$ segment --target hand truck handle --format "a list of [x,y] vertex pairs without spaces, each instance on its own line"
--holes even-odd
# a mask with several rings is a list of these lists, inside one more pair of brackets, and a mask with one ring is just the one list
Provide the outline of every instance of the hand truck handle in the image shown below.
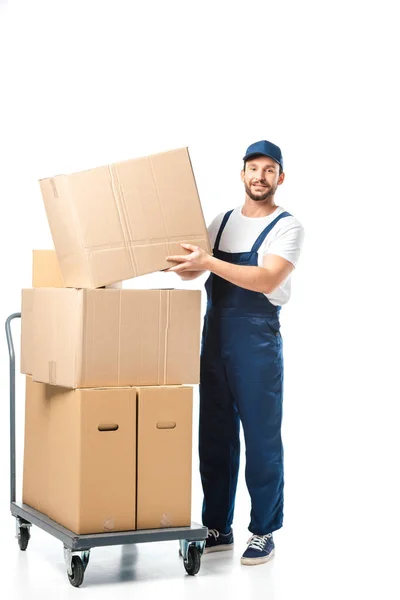
[[16,497],[16,471],[15,448],[15,355],[11,329],[11,322],[13,319],[21,317],[21,313],[12,313],[7,319],[5,325],[8,349],[9,350],[10,368],[9,372],[10,374],[10,501],[15,503]]

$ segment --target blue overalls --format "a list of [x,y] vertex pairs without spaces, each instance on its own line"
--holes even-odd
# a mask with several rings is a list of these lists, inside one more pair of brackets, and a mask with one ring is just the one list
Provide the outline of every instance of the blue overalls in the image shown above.
[[[280,529],[283,519],[283,450],[281,438],[283,375],[282,341],[279,331],[279,307],[274,306],[263,293],[246,290],[211,273],[205,285],[208,299],[203,331],[201,357],[199,437],[200,472],[204,495],[202,516],[204,526],[226,533],[230,530],[233,519],[240,453],[239,429],[242,422],[246,451],[245,477],[251,500],[251,517],[249,529],[253,534],[263,535]],[[221,236],[232,211],[228,211],[224,217],[216,238],[213,254],[216,258],[238,265],[258,266],[258,250],[268,234],[279,220],[290,215],[284,211],[261,232],[250,252],[229,253],[218,250]]]

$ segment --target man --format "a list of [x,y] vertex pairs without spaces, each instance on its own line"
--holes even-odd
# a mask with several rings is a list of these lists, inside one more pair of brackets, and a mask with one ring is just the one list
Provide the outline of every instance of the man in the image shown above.
[[281,437],[283,372],[282,345],[279,320],[280,307],[288,301],[290,294],[290,276],[300,255],[304,232],[300,222],[275,203],[275,193],[284,180],[282,153],[278,146],[264,140],[253,144],[246,150],[241,178],[245,188],[245,204],[215,218],[208,230],[214,252],[212,256],[196,246],[181,244],[190,253],[180,256],[170,256],[167,260],[179,263],[170,268],[184,279],[193,279],[205,271],[211,271],[206,286],[208,300],[203,332],[201,360],[199,439],[200,471],[204,495],[203,506],[203,523],[209,528],[205,552],[233,549],[232,525],[239,466],[239,424],[242,423],[246,450],[245,478],[251,500],[251,514],[249,530],[252,534],[241,560],[242,564],[255,565],[268,561],[274,554],[273,532],[281,528],[283,519],[283,450]]

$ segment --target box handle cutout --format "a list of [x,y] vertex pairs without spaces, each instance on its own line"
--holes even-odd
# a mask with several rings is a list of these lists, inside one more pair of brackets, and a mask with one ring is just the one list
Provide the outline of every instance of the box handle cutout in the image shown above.
[[156,426],[157,428],[158,429],[174,429],[176,426],[176,422],[157,422]]
[[99,425],[98,426],[98,430],[102,432],[105,431],[114,431],[118,430],[119,427],[118,424],[101,424]]

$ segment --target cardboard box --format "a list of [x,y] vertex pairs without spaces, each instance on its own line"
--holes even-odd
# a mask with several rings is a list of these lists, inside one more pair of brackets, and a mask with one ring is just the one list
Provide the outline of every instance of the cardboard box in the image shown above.
[[145,529],[169,527],[188,526],[191,520],[191,479],[192,457],[192,387],[144,387],[138,390],[138,428],[137,473],[138,477],[137,492],[137,529]]
[[[55,250],[33,250],[32,255],[32,287],[50,287],[63,288],[67,287],[64,283],[63,277],[60,268]],[[104,287],[108,288],[117,289],[122,289],[122,283],[118,282]]]
[[34,382],[27,376],[26,383],[25,433],[23,483],[23,502],[42,512],[74,533],[80,534],[152,528],[189,526],[191,519],[192,403],[192,388],[178,386],[142,388],[81,389],[71,390]]
[[23,478],[23,502],[42,512],[65,527],[78,534],[130,530],[135,529],[136,517],[136,390],[128,388],[95,390],[67,390],[57,387],[36,383],[27,377],[26,388],[24,465]]
[[[22,319],[24,334],[21,341],[22,372],[32,375],[35,381],[73,388],[183,384],[196,384],[199,380],[200,330],[200,290],[87,290],[44,288],[36,288],[23,293]],[[27,317],[27,305],[31,306],[31,314]],[[30,305],[26,298],[33,297]],[[31,318],[31,325],[25,322]]]
[[210,253],[210,244],[187,147],[171,151],[108,165],[85,171],[41,180],[40,184],[53,241],[66,287],[95,288],[141,275],[165,269],[172,265],[165,260],[167,255],[184,253],[180,243],[186,242],[198,245]]

